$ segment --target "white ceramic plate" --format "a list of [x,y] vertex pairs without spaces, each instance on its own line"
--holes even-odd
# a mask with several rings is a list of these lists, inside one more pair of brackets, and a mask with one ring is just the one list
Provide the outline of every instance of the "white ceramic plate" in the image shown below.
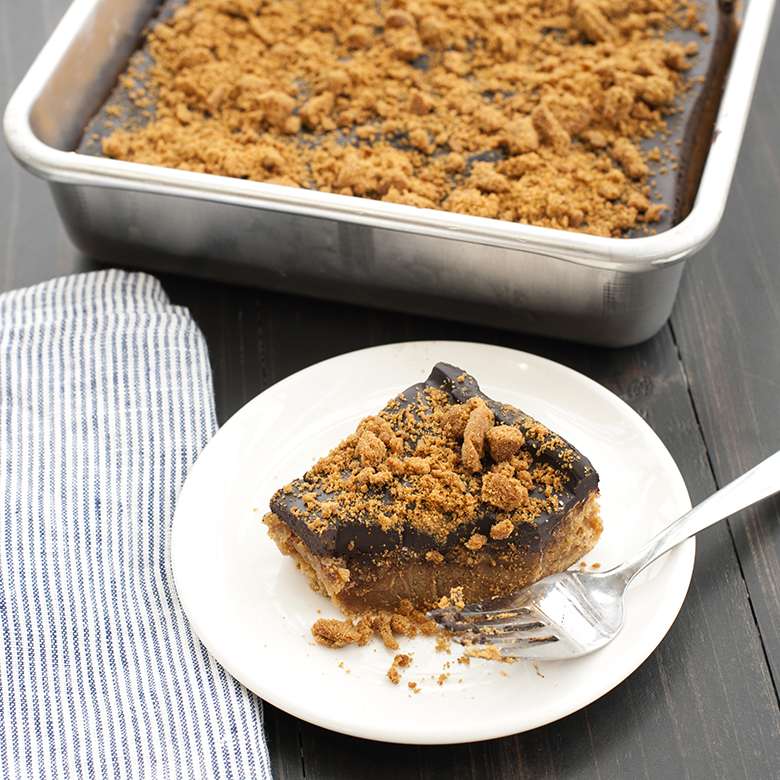
[[416,744],[456,743],[494,738],[533,729],[577,711],[618,685],[648,657],[670,628],[686,595],[694,562],[694,541],[686,542],[640,574],[628,593],[626,625],[612,644],[590,656],[571,661],[505,664],[482,660],[459,664],[460,649],[453,644],[450,654],[437,652],[431,638],[402,639],[401,650],[414,656],[398,685],[385,676],[395,655],[375,641],[363,648],[328,649],[313,643],[310,628],[317,617],[342,617],[329,601],[309,590],[304,577],[269,539],[260,520],[275,489],[301,473],[354,429],[361,418],[376,411],[401,390],[425,378],[437,360],[447,361],[473,374],[489,396],[516,405],[571,441],[588,456],[601,475],[603,537],[585,561],[608,569],[690,507],[686,486],[670,454],[646,423],[620,399],[584,376],[545,359],[509,349],[469,343],[417,342],[371,348],[331,359],[286,378],[251,401],[222,427],[195,463],[178,500],[173,529],[172,560],[179,597],[198,637],[230,673],[262,698],[294,716],[335,731],[381,741]]

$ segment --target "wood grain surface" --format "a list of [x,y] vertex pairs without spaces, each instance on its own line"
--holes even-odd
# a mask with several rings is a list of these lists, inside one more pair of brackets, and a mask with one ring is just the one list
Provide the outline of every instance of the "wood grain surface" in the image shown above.
[[[671,320],[655,337],[639,346],[612,350],[164,274],[158,274],[173,302],[189,307],[209,343],[219,419],[223,422],[263,389],[298,370],[326,358],[366,346],[420,339],[470,340],[525,350],[560,362],[596,380],[630,404],[658,434],[676,460],[695,503],[780,447],[780,20],[776,12],[725,215],[714,239],[687,265]],[[453,746],[406,746],[371,742],[325,731],[266,704],[267,732],[276,780],[503,779],[712,778],[773,780],[780,776],[780,540],[779,501],[770,499],[699,535],[692,585],[677,621],[656,651],[626,681],[585,709],[534,731],[500,739]],[[0,144],[0,290],[11,290],[61,275],[104,267],[74,250],[60,222],[46,184],[24,171]],[[0,99],[4,105],[67,7],[67,0],[0,0]]]

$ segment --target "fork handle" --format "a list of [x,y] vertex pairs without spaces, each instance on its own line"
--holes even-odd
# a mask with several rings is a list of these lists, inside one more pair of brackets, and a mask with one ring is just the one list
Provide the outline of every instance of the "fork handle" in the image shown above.
[[667,551],[711,525],[780,491],[780,452],[776,452],[742,475],[720,489],[682,516],[654,537],[623,563],[613,569],[610,573],[622,575],[627,585],[636,574]]

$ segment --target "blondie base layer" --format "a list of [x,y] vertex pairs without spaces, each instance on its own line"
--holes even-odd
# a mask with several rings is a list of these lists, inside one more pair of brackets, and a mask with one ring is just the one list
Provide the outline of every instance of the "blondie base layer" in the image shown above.
[[425,610],[460,587],[467,602],[506,593],[571,566],[596,544],[602,529],[598,503],[598,475],[588,460],[569,443],[519,410],[489,398],[481,392],[475,379],[459,368],[439,362],[425,382],[413,386],[390,401],[377,415],[365,418],[351,434],[301,478],[292,481],[274,495],[264,520],[271,536],[283,554],[290,556],[307,576],[312,589],[327,596],[348,615],[393,611],[402,606]]

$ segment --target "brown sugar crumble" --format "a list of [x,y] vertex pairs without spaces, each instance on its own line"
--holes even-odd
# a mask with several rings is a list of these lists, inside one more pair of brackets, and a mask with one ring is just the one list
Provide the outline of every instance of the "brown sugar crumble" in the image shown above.
[[606,236],[657,221],[667,204],[653,203],[647,163],[638,142],[663,133],[690,85],[685,76],[698,47],[665,39],[675,26],[695,31],[700,21],[699,4],[684,0],[430,0],[191,0],[148,33],[148,68],[131,67],[121,81],[137,111],[131,127],[120,121],[101,145],[105,156],[136,162]]

